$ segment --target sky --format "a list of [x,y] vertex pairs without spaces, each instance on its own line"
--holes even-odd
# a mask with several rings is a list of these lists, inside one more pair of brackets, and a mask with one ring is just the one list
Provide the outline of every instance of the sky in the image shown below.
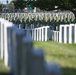
[[[7,4],[6,2],[7,0],[0,0],[1,3],[6,4]],[[9,0],[8,1],[8,3],[11,3],[9,2],[13,0]]]

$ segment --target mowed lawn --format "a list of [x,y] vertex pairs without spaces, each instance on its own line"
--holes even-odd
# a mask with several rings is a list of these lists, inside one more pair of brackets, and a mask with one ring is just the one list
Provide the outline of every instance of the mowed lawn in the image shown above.
[[3,60],[0,59],[0,75],[11,75],[9,71],[10,71],[9,68],[4,66],[4,64]]
[[45,59],[49,64],[49,62],[52,63],[56,63],[60,65],[63,71],[63,75],[76,75],[76,44],[63,44],[62,42],[62,44],[52,41],[45,42],[41,42],[35,41],[34,44],[35,47],[38,48],[43,48],[45,55]]

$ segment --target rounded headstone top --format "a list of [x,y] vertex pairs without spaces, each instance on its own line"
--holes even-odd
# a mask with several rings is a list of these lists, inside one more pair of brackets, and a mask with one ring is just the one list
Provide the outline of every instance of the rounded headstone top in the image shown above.
[[48,73],[56,75],[62,75],[62,71],[60,65],[56,64],[57,63],[47,64],[46,62],[45,67],[46,69],[46,73]]
[[24,35],[23,42],[28,43],[33,42],[31,37],[26,35],[25,37]]
[[44,55],[44,51],[41,49],[33,49],[33,52],[32,52],[34,56],[39,57],[43,57]]

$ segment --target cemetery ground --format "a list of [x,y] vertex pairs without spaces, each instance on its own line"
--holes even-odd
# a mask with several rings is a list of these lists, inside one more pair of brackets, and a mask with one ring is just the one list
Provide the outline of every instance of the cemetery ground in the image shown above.
[[34,44],[36,48],[43,48],[44,50],[45,55],[43,56],[45,56],[45,60],[50,63],[56,63],[60,65],[62,69],[64,74],[62,75],[76,75],[76,44],[62,44],[64,43],[61,44],[57,42],[52,41],[44,42],[37,42],[39,41],[35,42],[35,44]]
[[[56,63],[60,65],[62,69],[64,74],[62,75],[76,75],[76,44],[62,44],[64,43],[61,44],[57,42],[51,41],[43,42],[39,41],[35,41],[34,44],[35,47],[38,48],[43,48],[45,54],[44,57],[45,55],[45,60],[50,63]],[[4,67],[3,59],[2,61],[0,58],[0,75],[10,75],[9,68]]]

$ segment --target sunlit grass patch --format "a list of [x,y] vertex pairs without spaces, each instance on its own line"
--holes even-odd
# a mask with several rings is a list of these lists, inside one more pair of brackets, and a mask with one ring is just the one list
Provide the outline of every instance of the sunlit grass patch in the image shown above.
[[61,64],[59,65],[63,68],[64,74],[65,75],[76,75],[76,44],[63,44],[62,42],[62,44],[52,41],[45,42],[41,42],[35,41],[34,44],[35,47],[38,48],[43,48],[45,53],[45,59],[47,62]]

